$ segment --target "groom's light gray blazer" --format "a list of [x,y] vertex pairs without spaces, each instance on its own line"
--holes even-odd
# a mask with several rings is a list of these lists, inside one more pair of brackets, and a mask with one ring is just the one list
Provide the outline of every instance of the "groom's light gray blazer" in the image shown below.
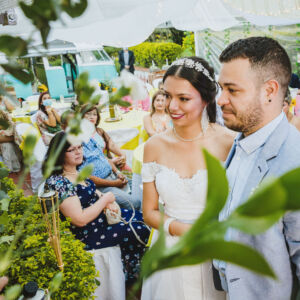
[[[260,252],[267,260],[277,275],[278,280],[273,280],[267,277],[263,277],[245,269],[232,264],[227,264],[226,269],[226,278],[230,300],[285,300],[292,299],[292,292],[300,280],[300,212],[286,213],[284,217],[279,222],[264,233],[256,236],[248,235],[236,230],[232,232],[232,240],[248,245]],[[268,176],[279,176],[290,170],[300,166],[300,134],[295,127],[289,124],[285,116],[269,137],[262,150],[248,179],[247,183],[243,192],[242,201],[246,201],[254,189]],[[235,146],[233,146],[226,161],[226,167],[229,166],[235,151]]]

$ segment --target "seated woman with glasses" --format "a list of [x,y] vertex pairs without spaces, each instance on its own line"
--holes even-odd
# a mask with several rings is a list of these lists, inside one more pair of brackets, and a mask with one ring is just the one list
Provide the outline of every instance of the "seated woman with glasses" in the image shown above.
[[122,173],[118,171],[115,165],[104,155],[103,150],[106,149],[118,155],[122,155],[120,150],[103,130],[97,127],[100,121],[100,115],[96,107],[94,106],[88,109],[86,105],[82,108],[83,118],[87,119],[95,125],[95,130],[92,136],[88,142],[83,144],[83,162],[80,168],[82,168],[91,163],[94,167],[91,178],[101,192],[112,192],[116,198],[116,201],[121,207],[130,209],[132,204],[135,209],[141,209],[141,199],[133,193],[130,194],[129,190],[128,181],[126,177]]
[[[77,168],[82,163],[83,157],[82,145],[72,146],[66,141],[60,152],[56,161],[51,176],[45,181],[49,188],[58,192],[60,203],[59,210],[63,219],[67,217],[71,219],[71,230],[74,234],[76,238],[83,242],[88,250],[104,248],[119,245],[121,250],[122,257],[127,283],[131,283],[137,278],[139,269],[140,261],[145,249],[145,245],[149,235],[149,231],[142,222],[143,220],[141,212],[135,211],[134,222],[131,223],[135,233],[129,225],[122,222],[112,225],[108,224],[104,211],[108,209],[116,212],[115,197],[111,192],[103,193],[97,190],[95,185],[92,180],[88,179],[78,183],[76,181],[78,174]],[[57,151],[58,147],[65,138],[66,132],[58,132],[50,142],[42,172],[44,172],[51,155]],[[132,211],[125,209],[121,209],[121,215],[127,222],[132,215]],[[142,243],[135,237],[136,233]]]

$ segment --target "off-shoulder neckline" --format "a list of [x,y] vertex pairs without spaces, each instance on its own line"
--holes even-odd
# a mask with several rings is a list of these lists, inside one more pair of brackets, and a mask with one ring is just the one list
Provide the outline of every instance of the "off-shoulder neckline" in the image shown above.
[[154,162],[143,163],[143,165],[148,165],[146,164],[152,165],[150,164],[156,165],[172,172],[178,176],[178,178],[182,179],[183,180],[191,180],[195,178],[198,174],[205,174],[207,173],[207,169],[200,169],[195,172],[192,176],[188,177],[184,177],[179,174],[175,169],[176,168],[171,168],[157,162],[153,161]]

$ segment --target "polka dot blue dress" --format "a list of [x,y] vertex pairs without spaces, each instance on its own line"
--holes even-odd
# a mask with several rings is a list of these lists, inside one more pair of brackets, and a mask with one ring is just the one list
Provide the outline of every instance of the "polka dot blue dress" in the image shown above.
[[[121,250],[123,266],[124,266],[125,277],[128,283],[132,282],[137,278],[140,267],[140,262],[146,247],[140,243],[136,238],[130,227],[122,222],[112,225],[107,224],[105,213],[101,212],[98,217],[83,227],[77,227],[71,224],[71,230],[74,234],[76,238],[86,244],[86,250],[99,249],[119,245]],[[57,191],[61,202],[68,197],[77,196],[80,200],[82,208],[86,208],[94,204],[99,198],[95,191],[96,191],[96,185],[89,179],[85,179],[86,186],[79,184],[75,186],[65,177],[61,175],[53,175],[46,180],[47,183],[50,189]],[[143,221],[141,212],[135,210],[135,217],[133,220],[132,225],[141,240],[147,243],[149,232],[145,225],[138,221]],[[128,222],[132,215],[132,210],[125,209],[121,209],[122,217]]]

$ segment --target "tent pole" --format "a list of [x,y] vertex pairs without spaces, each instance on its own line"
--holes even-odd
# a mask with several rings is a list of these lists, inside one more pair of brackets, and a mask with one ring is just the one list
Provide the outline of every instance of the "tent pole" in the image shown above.
[[195,49],[195,55],[197,56],[201,56],[200,51],[200,31],[194,31],[194,35]]

